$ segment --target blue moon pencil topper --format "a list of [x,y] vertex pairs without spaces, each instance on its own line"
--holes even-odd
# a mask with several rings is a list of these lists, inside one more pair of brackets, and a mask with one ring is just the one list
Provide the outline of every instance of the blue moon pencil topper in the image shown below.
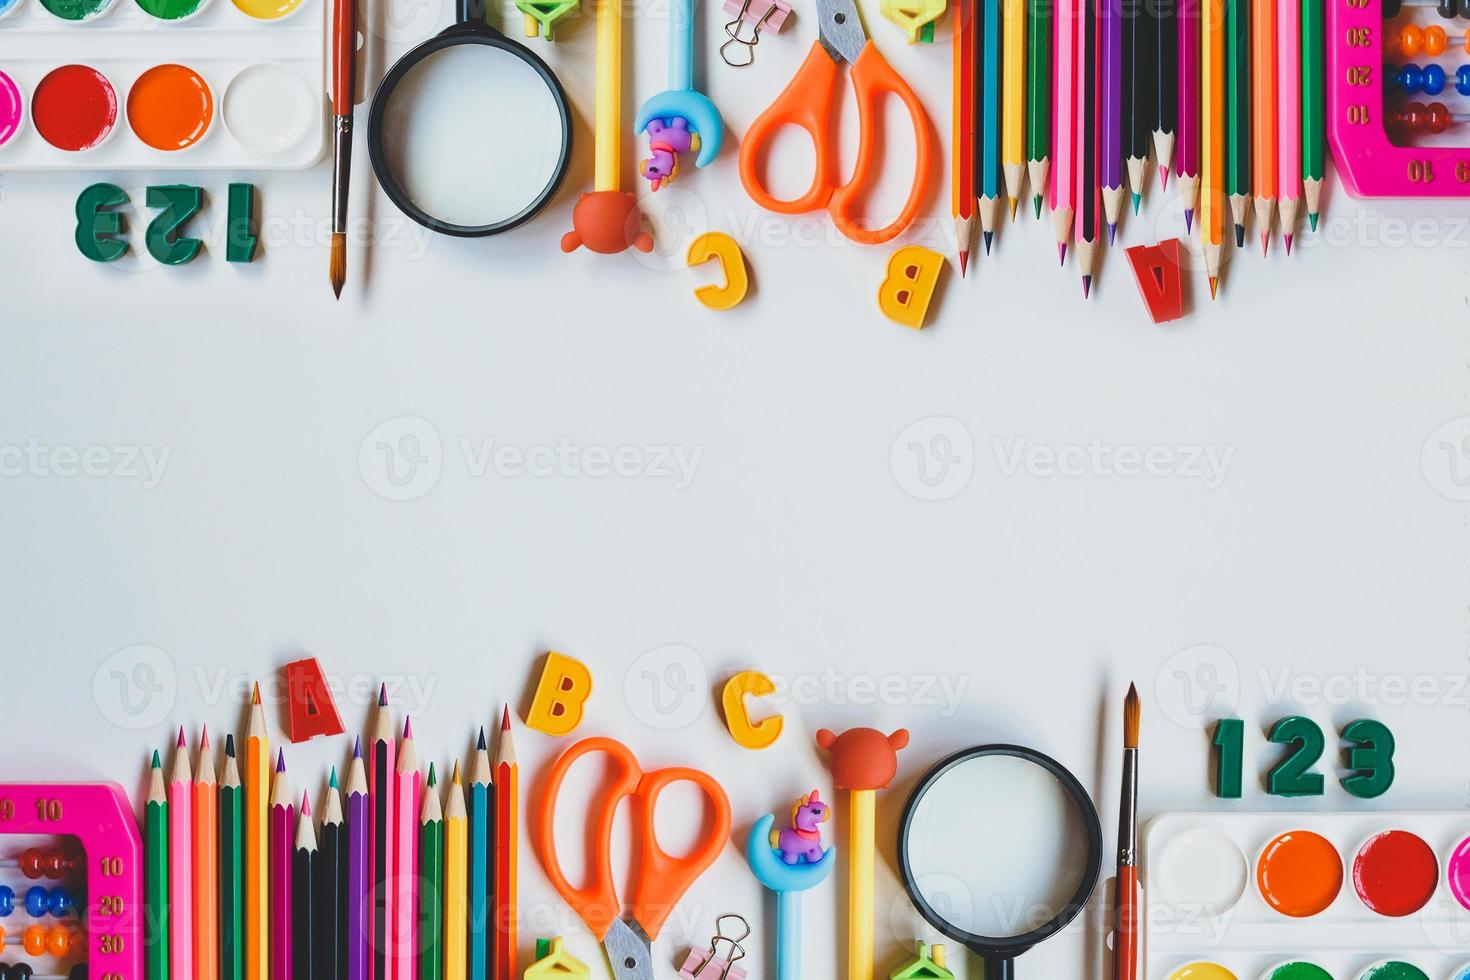
[[746,855],[750,869],[762,885],[777,894],[776,980],[797,980],[801,970],[801,892],[811,889],[829,877],[835,863],[835,847],[823,847],[820,828],[831,816],[830,806],[819,799],[818,792],[814,790],[793,804],[790,826],[779,831],[774,830],[775,816],[767,813],[757,820],[747,840]]
[[649,134],[650,156],[640,163],[640,171],[650,182],[654,191],[674,180],[678,173],[681,153],[694,153],[696,166],[702,168],[713,162],[719,153],[723,139],[723,121],[712,101],[693,87],[693,38],[695,14],[693,0],[672,0],[670,15],[670,88],[649,98],[637,113],[634,132]]

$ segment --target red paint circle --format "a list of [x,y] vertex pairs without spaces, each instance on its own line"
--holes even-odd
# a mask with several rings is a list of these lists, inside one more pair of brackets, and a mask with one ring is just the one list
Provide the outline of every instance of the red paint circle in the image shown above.
[[38,131],[47,142],[60,149],[74,152],[89,149],[101,143],[113,129],[118,117],[118,101],[114,88],[102,73],[88,66],[73,64],[56,68],[44,77],[36,88],[31,103],[32,117]]
[[1369,909],[1382,915],[1396,917],[1409,915],[1424,907],[1432,897],[1437,885],[1439,868],[1436,856],[1427,843],[1417,835],[1403,830],[1387,830],[1374,835],[1360,848],[1353,862],[1353,882],[1358,895]]

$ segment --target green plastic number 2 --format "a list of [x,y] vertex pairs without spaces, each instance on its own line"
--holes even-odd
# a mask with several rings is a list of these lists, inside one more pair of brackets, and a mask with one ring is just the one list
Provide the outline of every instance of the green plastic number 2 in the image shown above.
[[1347,792],[1359,798],[1376,798],[1388,790],[1393,783],[1395,772],[1393,760],[1395,741],[1388,728],[1377,720],[1361,719],[1351,723],[1343,729],[1342,738],[1353,744],[1347,751],[1347,768],[1353,774],[1342,778],[1342,785]]
[[184,185],[148,186],[146,202],[149,208],[162,210],[146,229],[145,240],[148,252],[157,261],[166,265],[182,265],[194,259],[203,245],[202,240],[181,236],[180,231],[202,206],[202,190],[198,187]]
[[1324,777],[1311,769],[1324,754],[1326,743],[1321,728],[1305,717],[1293,716],[1279,720],[1270,730],[1268,738],[1272,743],[1295,746],[1267,775],[1267,791],[1272,795],[1290,797],[1323,795],[1324,789]]
[[127,253],[129,246],[126,240],[119,237],[124,231],[122,214],[114,209],[128,203],[129,199],[125,191],[111,183],[97,183],[86,188],[78,198],[75,208],[76,222],[75,243],[85,258],[102,263],[115,261]]
[[1242,792],[1244,722],[1237,718],[1220,719],[1217,724],[1212,742],[1216,756],[1215,792],[1218,797],[1225,799],[1240,799]]

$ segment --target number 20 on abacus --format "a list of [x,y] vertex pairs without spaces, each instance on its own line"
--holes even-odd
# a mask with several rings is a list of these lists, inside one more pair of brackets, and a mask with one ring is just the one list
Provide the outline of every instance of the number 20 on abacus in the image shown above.
[[[1307,717],[1291,716],[1276,722],[1267,733],[1268,742],[1288,746],[1288,751],[1266,775],[1267,793],[1287,797],[1323,795],[1325,779],[1314,767],[1325,753],[1326,739],[1321,728]],[[1388,728],[1377,720],[1361,719],[1344,726],[1340,736],[1346,744],[1347,773],[1339,781],[1347,792],[1359,798],[1376,798],[1388,790],[1393,782],[1395,741]],[[1215,792],[1220,798],[1239,799],[1242,787],[1244,724],[1241,719],[1223,719],[1217,724],[1212,742],[1215,762]]]

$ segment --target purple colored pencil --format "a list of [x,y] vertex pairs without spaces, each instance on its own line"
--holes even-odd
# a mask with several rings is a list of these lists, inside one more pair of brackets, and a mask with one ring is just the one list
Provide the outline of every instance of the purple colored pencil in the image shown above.
[[1122,0],[1097,0],[1099,7],[1100,82],[1099,151],[1099,176],[1110,244],[1114,238],[1124,196],[1123,187],[1122,92],[1123,84],[1122,61]]
[[282,749],[278,757],[272,792],[270,818],[270,883],[271,887],[270,944],[271,980],[292,980],[294,955],[292,919],[293,899],[293,863],[295,848],[295,807],[285,769],[284,754]]
[[1200,78],[1201,0],[1178,0],[1178,117],[1175,170],[1179,179],[1187,230],[1191,230],[1197,185],[1200,172]]
[[371,935],[371,891],[372,885],[371,854],[372,836],[371,807],[360,736],[356,741],[346,784],[347,800],[346,816],[347,822],[347,980],[369,980],[371,969],[370,941]]

